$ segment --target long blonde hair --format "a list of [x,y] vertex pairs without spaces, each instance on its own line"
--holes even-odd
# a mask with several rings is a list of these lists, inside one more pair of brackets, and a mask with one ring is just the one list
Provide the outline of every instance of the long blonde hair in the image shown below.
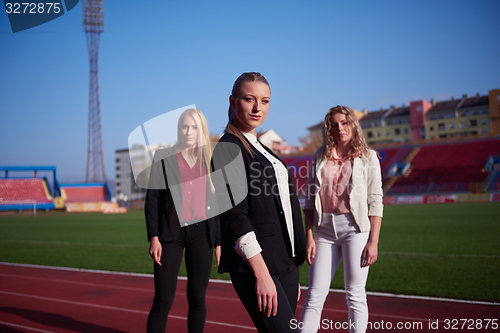
[[178,147],[180,143],[181,127],[182,120],[187,116],[191,116],[195,122],[198,128],[198,141],[195,147],[189,150],[189,154],[201,161],[200,162],[200,169],[203,164],[208,174],[210,172],[211,148],[210,144],[210,140],[207,122],[205,117],[201,111],[197,109],[186,109],[180,116],[178,122],[177,134],[178,140],[174,147]]
[[[233,85],[231,96],[233,96],[233,98],[237,98],[240,94],[241,87],[243,83],[248,82],[260,82],[266,84],[270,88],[269,84],[265,77],[261,74],[257,72],[247,72],[241,74],[236,80]],[[235,115],[235,111],[230,104],[228,112],[228,122],[224,131],[226,133],[230,133],[238,137],[242,143],[246,151],[253,157],[255,153],[241,132],[236,125]]]
[[352,109],[346,106],[342,106],[338,105],[338,106],[331,108],[326,115],[322,131],[323,135],[323,143],[319,150],[321,153],[321,159],[330,159],[333,157],[333,153],[337,146],[337,145],[331,132],[332,128],[332,116],[335,114],[340,113],[345,115],[348,122],[352,127],[352,132],[351,147],[347,155],[352,158],[363,155],[369,158],[369,148],[362,133],[362,129],[357,118]]

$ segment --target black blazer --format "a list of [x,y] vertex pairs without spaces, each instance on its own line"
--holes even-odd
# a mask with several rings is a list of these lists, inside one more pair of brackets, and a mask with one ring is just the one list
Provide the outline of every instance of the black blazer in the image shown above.
[[[273,167],[266,157],[254,149],[254,158],[247,152],[239,138],[227,132],[219,141],[214,150],[212,161],[213,171],[219,171],[241,154],[244,171],[246,175],[246,182],[248,193],[241,202],[235,204],[233,196],[231,195],[232,208],[220,214],[222,254],[218,272],[236,272],[251,273],[249,266],[236,252],[234,248],[236,239],[253,230],[262,249],[261,253],[269,270],[272,275],[280,274],[288,270],[292,264],[300,265],[304,262],[306,252],[304,228],[300,206],[290,171],[288,169],[290,197],[293,221],[295,250],[295,258],[292,257],[291,243],[289,239],[284,213],[279,195],[276,178]],[[219,201],[219,207],[225,206],[220,201],[222,197],[218,191],[234,193],[231,182],[225,174],[226,184],[214,183]],[[271,150],[264,146],[268,152],[281,161]]]
[[[175,153],[175,148],[168,148],[156,152],[154,161],[151,167],[149,183],[149,187],[146,193],[145,208],[145,212],[148,240],[157,235],[161,242],[171,242],[177,239],[182,228],[176,208],[176,205],[182,213],[182,193],[180,189],[181,180],[177,157]],[[220,233],[218,216],[207,219],[207,236],[212,247],[220,245]],[[216,204],[215,196],[211,191],[210,179],[207,176],[206,197],[206,208],[207,216],[210,216],[210,211]]]

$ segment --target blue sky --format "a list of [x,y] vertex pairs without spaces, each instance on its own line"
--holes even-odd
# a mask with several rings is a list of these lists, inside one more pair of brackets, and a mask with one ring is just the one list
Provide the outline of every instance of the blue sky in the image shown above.
[[[499,0],[441,1],[251,1],[139,1],[105,0],[105,28],[99,50],[99,75],[104,152],[108,178],[114,178],[114,150],[127,147],[128,136],[137,126],[161,114],[193,103],[206,115],[211,133],[221,133],[227,121],[228,98],[234,81],[244,71],[258,71],[265,75],[271,86],[272,95],[269,116],[260,129],[272,129],[292,144],[299,144],[299,138],[308,135],[306,128],[319,122],[330,107],[340,104],[371,111],[420,99],[443,100],[468,94],[487,94],[489,90],[500,88]],[[84,181],[87,161],[89,64],[86,40],[82,25],[82,1],[74,9],[56,20],[22,32],[12,33],[6,13],[0,13],[0,165],[56,165],[60,182]]]

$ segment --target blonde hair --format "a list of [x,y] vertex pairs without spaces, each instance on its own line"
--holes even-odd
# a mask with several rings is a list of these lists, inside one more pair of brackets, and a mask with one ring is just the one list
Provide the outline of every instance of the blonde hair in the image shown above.
[[[270,88],[269,83],[262,74],[255,72],[247,72],[241,74],[236,80],[233,85],[231,96],[236,99],[240,95],[241,87],[245,82],[260,82],[266,84]],[[229,105],[228,116],[228,123],[224,131],[226,133],[230,133],[238,137],[242,143],[246,151],[254,158],[254,152],[253,150],[241,132],[238,128],[236,124],[235,115],[235,110]]]
[[200,159],[200,169],[203,164],[209,176],[210,169],[211,151],[210,140],[207,122],[205,117],[201,111],[197,109],[186,109],[180,116],[178,122],[177,135],[178,139],[175,148],[180,144],[181,126],[182,120],[190,115],[195,122],[198,128],[198,141],[195,147],[189,150],[189,155],[196,156],[199,161]]
[[352,127],[352,138],[350,142],[351,147],[347,155],[352,158],[363,155],[369,158],[369,148],[363,135],[361,127],[357,118],[352,109],[346,106],[341,106],[339,105],[330,109],[325,117],[324,123],[322,131],[323,135],[323,143],[320,149],[322,159],[330,159],[333,157],[333,153],[337,145],[331,132],[332,128],[332,116],[335,114],[340,113],[345,115],[348,122]]

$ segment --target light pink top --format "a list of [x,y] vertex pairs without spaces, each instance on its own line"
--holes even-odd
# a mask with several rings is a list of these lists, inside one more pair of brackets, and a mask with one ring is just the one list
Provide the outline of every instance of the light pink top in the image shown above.
[[350,213],[349,196],[349,185],[352,172],[352,158],[348,158],[340,159],[335,156],[333,160],[328,160],[321,170],[321,174],[322,184],[319,193],[321,201],[323,213],[344,214]]

